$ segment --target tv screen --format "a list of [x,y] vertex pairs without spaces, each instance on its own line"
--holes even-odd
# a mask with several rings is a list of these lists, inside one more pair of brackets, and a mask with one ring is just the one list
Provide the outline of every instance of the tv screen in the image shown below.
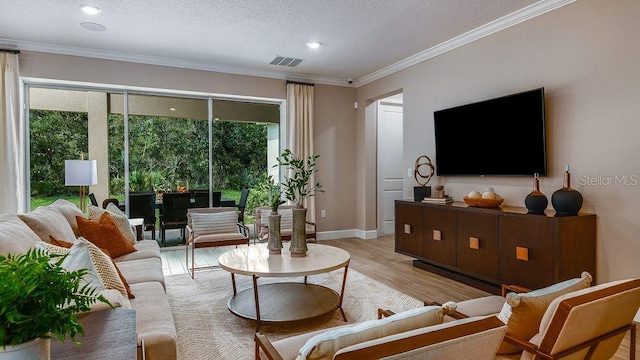
[[532,175],[536,173],[545,176],[547,172],[546,159],[546,144],[544,98],[544,87],[519,93],[442,110],[434,112],[435,141],[436,149],[436,172],[438,176],[477,175]]

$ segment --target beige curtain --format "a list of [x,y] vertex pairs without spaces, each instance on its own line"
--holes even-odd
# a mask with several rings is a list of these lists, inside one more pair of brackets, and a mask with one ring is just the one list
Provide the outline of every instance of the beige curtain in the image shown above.
[[[293,83],[287,83],[287,147],[297,156],[304,159],[314,154],[313,149],[313,124],[314,102],[314,86],[312,85]],[[315,197],[309,197],[304,201],[303,205],[307,210],[307,219],[315,223]],[[313,174],[310,180],[310,184],[315,184],[315,178]]]
[[20,155],[21,150],[20,109],[19,73],[18,54],[0,51],[0,134],[1,140],[0,175],[0,213],[18,213],[26,209],[24,201],[23,163]]

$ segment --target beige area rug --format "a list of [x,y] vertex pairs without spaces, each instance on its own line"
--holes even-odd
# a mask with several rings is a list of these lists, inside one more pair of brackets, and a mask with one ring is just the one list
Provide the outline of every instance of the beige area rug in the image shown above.
[[[178,338],[178,359],[184,360],[213,359],[238,359],[245,360],[254,358],[254,345],[255,321],[243,319],[231,313],[227,307],[227,302],[232,294],[230,274],[220,269],[196,272],[195,280],[186,274],[166,277],[168,298],[172,310]],[[347,279],[343,307],[349,324],[377,318],[377,308],[393,310],[397,312],[422,306],[422,302],[388,287],[349,268]],[[276,340],[296,334],[345,324],[338,310],[336,312],[317,319],[285,324],[262,323],[260,332],[267,335],[270,340]],[[309,283],[320,284],[331,288],[339,293],[343,275],[343,268],[326,274],[310,276]],[[251,287],[251,278],[247,276],[236,276],[238,292]],[[263,278],[259,279],[259,283],[274,281],[303,281],[302,277],[283,280]]]

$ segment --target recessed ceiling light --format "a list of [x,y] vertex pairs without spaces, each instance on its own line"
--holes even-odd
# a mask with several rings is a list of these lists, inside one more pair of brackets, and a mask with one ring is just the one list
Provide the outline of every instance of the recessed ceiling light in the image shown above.
[[309,42],[306,44],[309,48],[314,49],[316,49],[320,47],[322,44],[319,42]]
[[172,108],[169,108],[170,111],[176,111],[176,108],[170,107]]
[[100,24],[89,22],[83,22],[79,25],[82,27],[88,30],[95,31],[103,31],[107,28],[106,27]]
[[93,15],[100,13],[102,11],[99,8],[91,5],[82,5],[81,7],[82,11],[88,14]]

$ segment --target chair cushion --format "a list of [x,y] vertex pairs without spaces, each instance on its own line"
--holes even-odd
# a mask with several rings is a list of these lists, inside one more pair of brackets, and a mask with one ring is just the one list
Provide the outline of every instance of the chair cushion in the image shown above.
[[22,221],[23,221],[37,234],[41,241],[45,242],[49,242],[49,236],[55,236],[54,237],[71,241],[75,240],[76,236],[71,226],[62,213],[55,208],[48,206],[41,206],[30,212],[18,215]]
[[19,254],[26,252],[31,248],[33,248],[38,241],[41,241],[37,234],[30,228],[15,214],[0,214],[0,255]]
[[99,247],[107,250],[113,258],[138,250],[133,245],[124,238],[114,222],[108,212],[104,212],[100,218],[99,222],[94,221],[80,217],[77,217],[78,224],[81,236],[90,241]]
[[[536,334],[537,334],[541,320],[549,305],[555,298],[568,293],[590,287],[592,279],[591,275],[587,272],[583,272],[580,278],[571,279],[540,289],[525,293],[511,293],[507,294],[505,303],[498,317],[501,320],[508,326],[507,335],[523,341],[527,341]],[[506,354],[518,352],[520,349],[513,345],[503,341],[497,354]]]
[[134,245],[137,241],[137,237],[134,231],[131,226],[127,217],[114,203],[109,203],[105,209],[95,206],[91,205],[87,205],[87,210],[89,215],[89,219],[94,221],[99,222],[101,218],[104,213],[108,213],[122,235],[130,244]]
[[298,360],[307,359],[332,359],[336,352],[343,348],[363,342],[411,330],[442,323],[443,317],[443,309],[439,306],[426,306],[399,313],[381,319],[368,321],[352,325],[329,330],[312,337],[300,348]]
[[[62,263],[62,267],[68,271],[75,271],[81,269],[87,269],[88,273],[83,279],[91,286],[100,291],[107,289],[117,289],[123,296],[128,298],[127,291],[110,257],[93,244],[82,237],[77,239],[69,249],[43,242],[38,242],[35,246],[54,254],[67,255]],[[131,307],[127,300],[125,307]]]
[[192,228],[195,237],[211,234],[222,234],[237,233],[239,232],[237,222],[238,216],[235,211],[224,211],[226,212],[212,213],[199,213],[195,212],[190,214],[193,228]]

